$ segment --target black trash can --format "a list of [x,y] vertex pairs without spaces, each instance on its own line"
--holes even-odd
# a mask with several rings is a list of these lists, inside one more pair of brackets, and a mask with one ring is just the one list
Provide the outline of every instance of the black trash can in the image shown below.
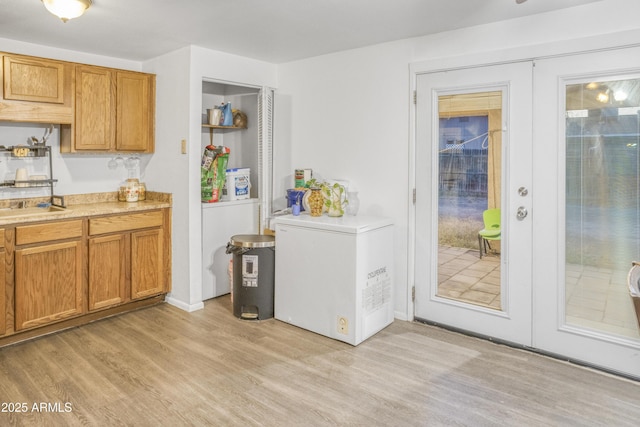
[[274,281],[275,259],[275,237],[267,235],[236,235],[231,237],[226,250],[227,254],[233,254],[233,314],[240,319],[261,320],[272,318],[274,314]]

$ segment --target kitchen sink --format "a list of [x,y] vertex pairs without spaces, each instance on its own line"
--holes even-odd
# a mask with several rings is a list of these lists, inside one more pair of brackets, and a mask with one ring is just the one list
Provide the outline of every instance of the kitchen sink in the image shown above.
[[4,209],[0,209],[0,218],[4,219],[8,218],[19,217],[26,217],[47,215],[60,214],[66,212],[65,208],[53,206],[47,207],[36,207],[22,208]]

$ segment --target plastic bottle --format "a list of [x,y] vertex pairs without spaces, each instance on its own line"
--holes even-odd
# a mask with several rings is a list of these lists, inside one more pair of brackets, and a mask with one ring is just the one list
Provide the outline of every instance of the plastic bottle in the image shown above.
[[229,102],[224,105],[223,110],[223,126],[232,126],[233,124],[233,116],[231,108],[231,103]]

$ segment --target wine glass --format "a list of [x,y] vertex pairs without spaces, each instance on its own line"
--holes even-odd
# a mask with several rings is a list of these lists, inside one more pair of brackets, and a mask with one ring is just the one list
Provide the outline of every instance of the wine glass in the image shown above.
[[121,156],[117,156],[117,157],[111,159],[108,163],[108,167],[110,170],[114,170],[123,162],[123,158]]

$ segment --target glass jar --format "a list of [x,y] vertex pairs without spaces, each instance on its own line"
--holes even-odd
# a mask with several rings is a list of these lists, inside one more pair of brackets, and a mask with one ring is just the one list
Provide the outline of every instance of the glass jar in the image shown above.
[[322,214],[324,202],[324,198],[322,194],[321,189],[317,187],[312,187],[310,197],[309,195],[308,202],[310,211],[310,215],[315,217],[323,215]]
[[127,201],[126,197],[127,193],[127,189],[126,182],[120,185],[118,191],[118,201],[122,202],[126,202]]
[[126,202],[137,202],[139,194],[139,180],[134,178],[128,178],[126,184]]
[[145,183],[141,182],[139,182],[138,185],[138,201],[142,201],[146,200],[146,187]]

